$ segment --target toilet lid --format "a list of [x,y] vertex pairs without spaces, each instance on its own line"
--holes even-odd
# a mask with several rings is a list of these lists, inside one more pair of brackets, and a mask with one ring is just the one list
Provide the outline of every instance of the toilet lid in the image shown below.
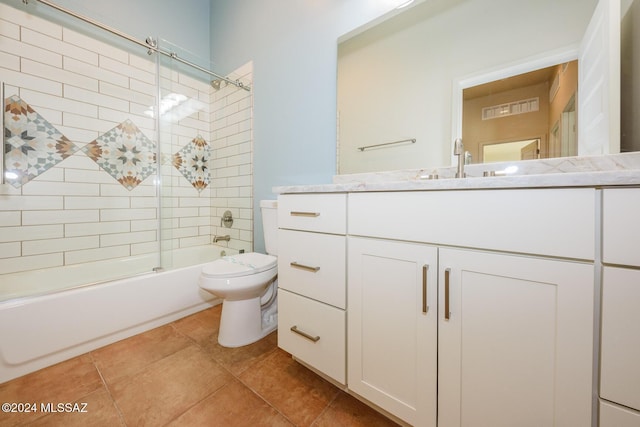
[[234,277],[255,274],[271,269],[277,265],[277,258],[274,256],[257,253],[252,252],[230,256],[226,256],[212,262],[208,263],[203,267],[202,274],[211,277]]

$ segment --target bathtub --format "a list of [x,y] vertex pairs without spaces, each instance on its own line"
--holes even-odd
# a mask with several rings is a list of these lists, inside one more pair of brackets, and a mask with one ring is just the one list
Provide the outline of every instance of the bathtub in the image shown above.
[[12,379],[165,324],[220,303],[213,295],[200,289],[197,282],[203,263],[218,258],[223,248],[210,245],[184,250],[178,250],[172,255],[175,265],[185,265],[188,260],[197,260],[200,264],[93,285],[80,287],[39,296],[21,298],[0,302],[0,384]]

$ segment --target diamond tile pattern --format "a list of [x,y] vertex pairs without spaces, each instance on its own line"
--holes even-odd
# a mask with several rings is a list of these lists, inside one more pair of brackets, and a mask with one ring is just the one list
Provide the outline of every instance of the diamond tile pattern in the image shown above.
[[89,157],[93,160],[105,171],[129,190],[133,189],[156,171],[156,161],[155,144],[144,135],[142,131],[130,120],[127,120],[117,126],[86,145],[82,150]]
[[62,161],[77,151],[79,147],[74,144],[16,94],[4,100],[4,135],[5,181],[16,188],[20,187]]
[[210,177],[208,165],[210,154],[210,147],[202,137],[199,135],[185,146],[173,156],[173,165],[199,192],[206,188],[210,182]]

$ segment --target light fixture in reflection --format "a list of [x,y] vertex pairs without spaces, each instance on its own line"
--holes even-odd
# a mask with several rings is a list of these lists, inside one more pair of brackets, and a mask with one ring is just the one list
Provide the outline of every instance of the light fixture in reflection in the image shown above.
[[514,174],[519,170],[518,166],[514,165],[511,165],[502,170],[498,170],[492,171],[488,170],[483,172],[483,176],[485,177],[500,176],[504,176]]
[[518,166],[513,165],[505,168],[503,172],[507,175],[511,174],[515,174],[519,169]]
[[[206,109],[206,104],[193,98],[189,98],[183,94],[171,93],[162,98],[159,105],[160,117],[168,120],[177,121],[185,117],[187,117],[195,113]],[[151,106],[143,113],[151,118],[155,118],[155,106]]]
[[14,172],[6,171],[5,174],[5,178],[7,179],[14,180],[18,178],[18,174],[17,174]]
[[413,3],[416,0],[410,0],[406,1],[397,6],[396,9],[401,9],[406,7]]

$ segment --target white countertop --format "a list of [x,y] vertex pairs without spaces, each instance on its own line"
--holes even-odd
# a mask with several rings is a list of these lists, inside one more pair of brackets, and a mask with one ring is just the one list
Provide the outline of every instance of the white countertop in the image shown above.
[[277,194],[296,193],[389,191],[446,190],[485,189],[518,188],[584,187],[605,186],[640,185],[640,170],[632,171],[618,171],[565,173],[559,174],[527,175],[500,176],[490,177],[475,177],[459,179],[452,178],[432,180],[409,180],[395,181],[361,182],[309,185],[284,186],[274,187],[273,192]]
[[[548,159],[539,161],[517,162],[520,172],[511,175],[482,177],[483,170],[501,170],[513,164],[468,165],[466,170],[471,177],[459,179],[451,177],[455,174],[454,168],[440,168],[429,171],[423,170],[412,170],[346,175],[335,175],[333,183],[310,185],[276,186],[272,191],[278,194],[293,193],[392,191],[420,191],[520,188],[583,187],[616,186],[627,186],[640,185],[640,153],[627,153],[607,156],[580,158]],[[430,174],[438,174],[440,179],[425,179]]]

